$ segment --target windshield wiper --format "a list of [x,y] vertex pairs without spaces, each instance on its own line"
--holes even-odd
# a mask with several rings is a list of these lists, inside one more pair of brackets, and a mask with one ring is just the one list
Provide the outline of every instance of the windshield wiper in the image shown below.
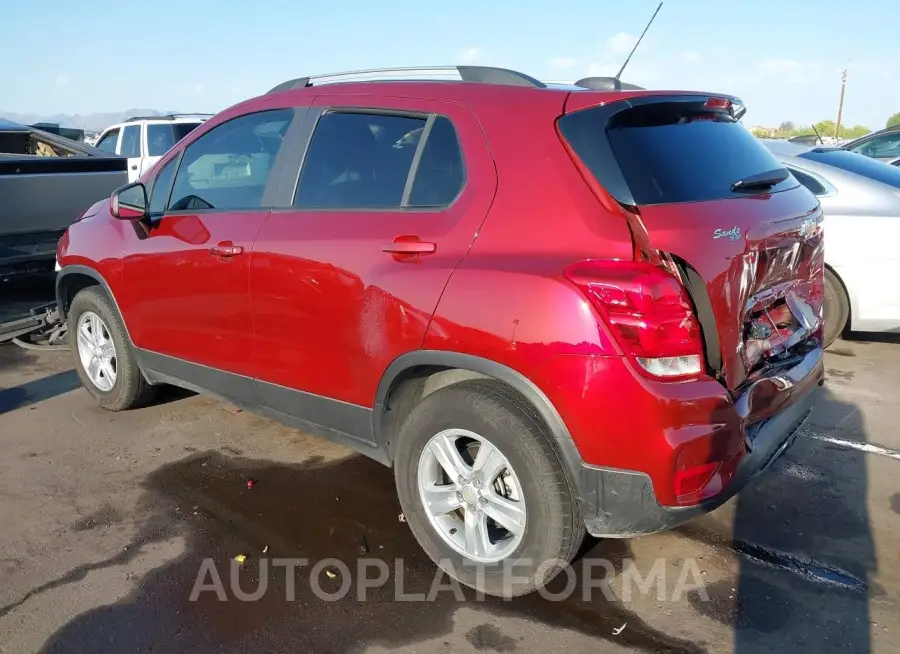
[[790,173],[785,169],[776,169],[770,171],[759,173],[736,181],[731,186],[731,191],[758,190],[762,190],[770,188],[786,180]]

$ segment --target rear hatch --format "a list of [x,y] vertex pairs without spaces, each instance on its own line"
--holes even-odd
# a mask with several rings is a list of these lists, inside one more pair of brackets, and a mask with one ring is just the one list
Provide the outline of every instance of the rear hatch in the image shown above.
[[818,346],[821,336],[824,258],[821,209],[815,196],[799,183],[739,121],[741,108],[734,98],[695,94],[691,95],[645,95],[569,112],[559,120],[559,131],[584,168],[622,208],[634,235],[636,258],[661,263],[686,286],[701,326],[708,371],[734,392],[749,380],[786,365]]

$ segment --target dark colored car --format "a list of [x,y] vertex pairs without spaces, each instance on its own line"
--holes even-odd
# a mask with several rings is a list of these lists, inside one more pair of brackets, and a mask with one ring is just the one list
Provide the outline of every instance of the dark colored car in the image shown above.
[[[822,346],[823,242],[820,204],[738,121],[744,110],[735,98],[700,93],[548,86],[519,72],[481,67],[461,68],[371,73],[290,80],[265,95],[227,109],[188,135],[145,176],[89,210],[59,243],[58,303],[68,317],[77,374],[101,406],[118,411],[149,401],[157,385],[169,383],[197,390],[334,439],[392,467],[403,513],[426,553],[459,580],[493,594],[518,595],[545,584],[576,553],[586,530],[597,537],[630,537],[666,529],[712,509],[732,496],[790,445],[823,380]],[[454,75],[456,81],[410,80],[426,73]]]
[[900,125],[873,132],[841,146],[843,149],[881,160],[887,163],[897,165],[900,161]]
[[814,135],[800,135],[789,138],[788,142],[806,145],[817,145],[821,143],[821,139],[817,135],[813,134]]
[[[91,205],[128,181],[127,162],[82,142],[30,126],[0,119],[0,280],[17,275],[53,272],[57,244],[65,229]],[[84,133],[79,130],[64,130],[55,125],[44,126],[74,136]]]

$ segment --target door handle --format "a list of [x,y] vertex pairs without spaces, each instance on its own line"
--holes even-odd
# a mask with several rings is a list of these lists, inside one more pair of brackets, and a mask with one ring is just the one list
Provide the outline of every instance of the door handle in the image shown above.
[[228,258],[239,255],[243,252],[243,247],[238,245],[234,245],[230,242],[222,242],[210,248],[209,253],[215,256]]
[[436,251],[436,243],[420,241],[417,237],[399,237],[392,242],[382,247],[383,252],[401,255],[414,255],[432,253]]
[[133,170],[137,170],[138,166],[135,164],[136,165],[132,165],[131,168]]

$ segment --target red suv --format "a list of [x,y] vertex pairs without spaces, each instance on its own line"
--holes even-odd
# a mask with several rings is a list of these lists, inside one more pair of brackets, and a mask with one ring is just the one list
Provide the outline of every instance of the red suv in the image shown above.
[[697,92],[649,91],[600,77],[552,87],[512,70],[457,66],[449,69],[404,69],[295,79],[216,115],[177,144],[140,180],[96,204],[69,228],[59,245],[58,303],[68,318],[77,374],[102,407],[120,411],[149,401],[159,383],[200,391],[333,439],[392,467],[403,512],[415,537],[434,560],[461,581],[492,594],[522,594],[545,584],[576,552],[586,531],[598,537],[630,537],[673,527],[726,501],[789,446],[822,383],[823,236],[818,201],[738,122],[745,109],[734,97]]

